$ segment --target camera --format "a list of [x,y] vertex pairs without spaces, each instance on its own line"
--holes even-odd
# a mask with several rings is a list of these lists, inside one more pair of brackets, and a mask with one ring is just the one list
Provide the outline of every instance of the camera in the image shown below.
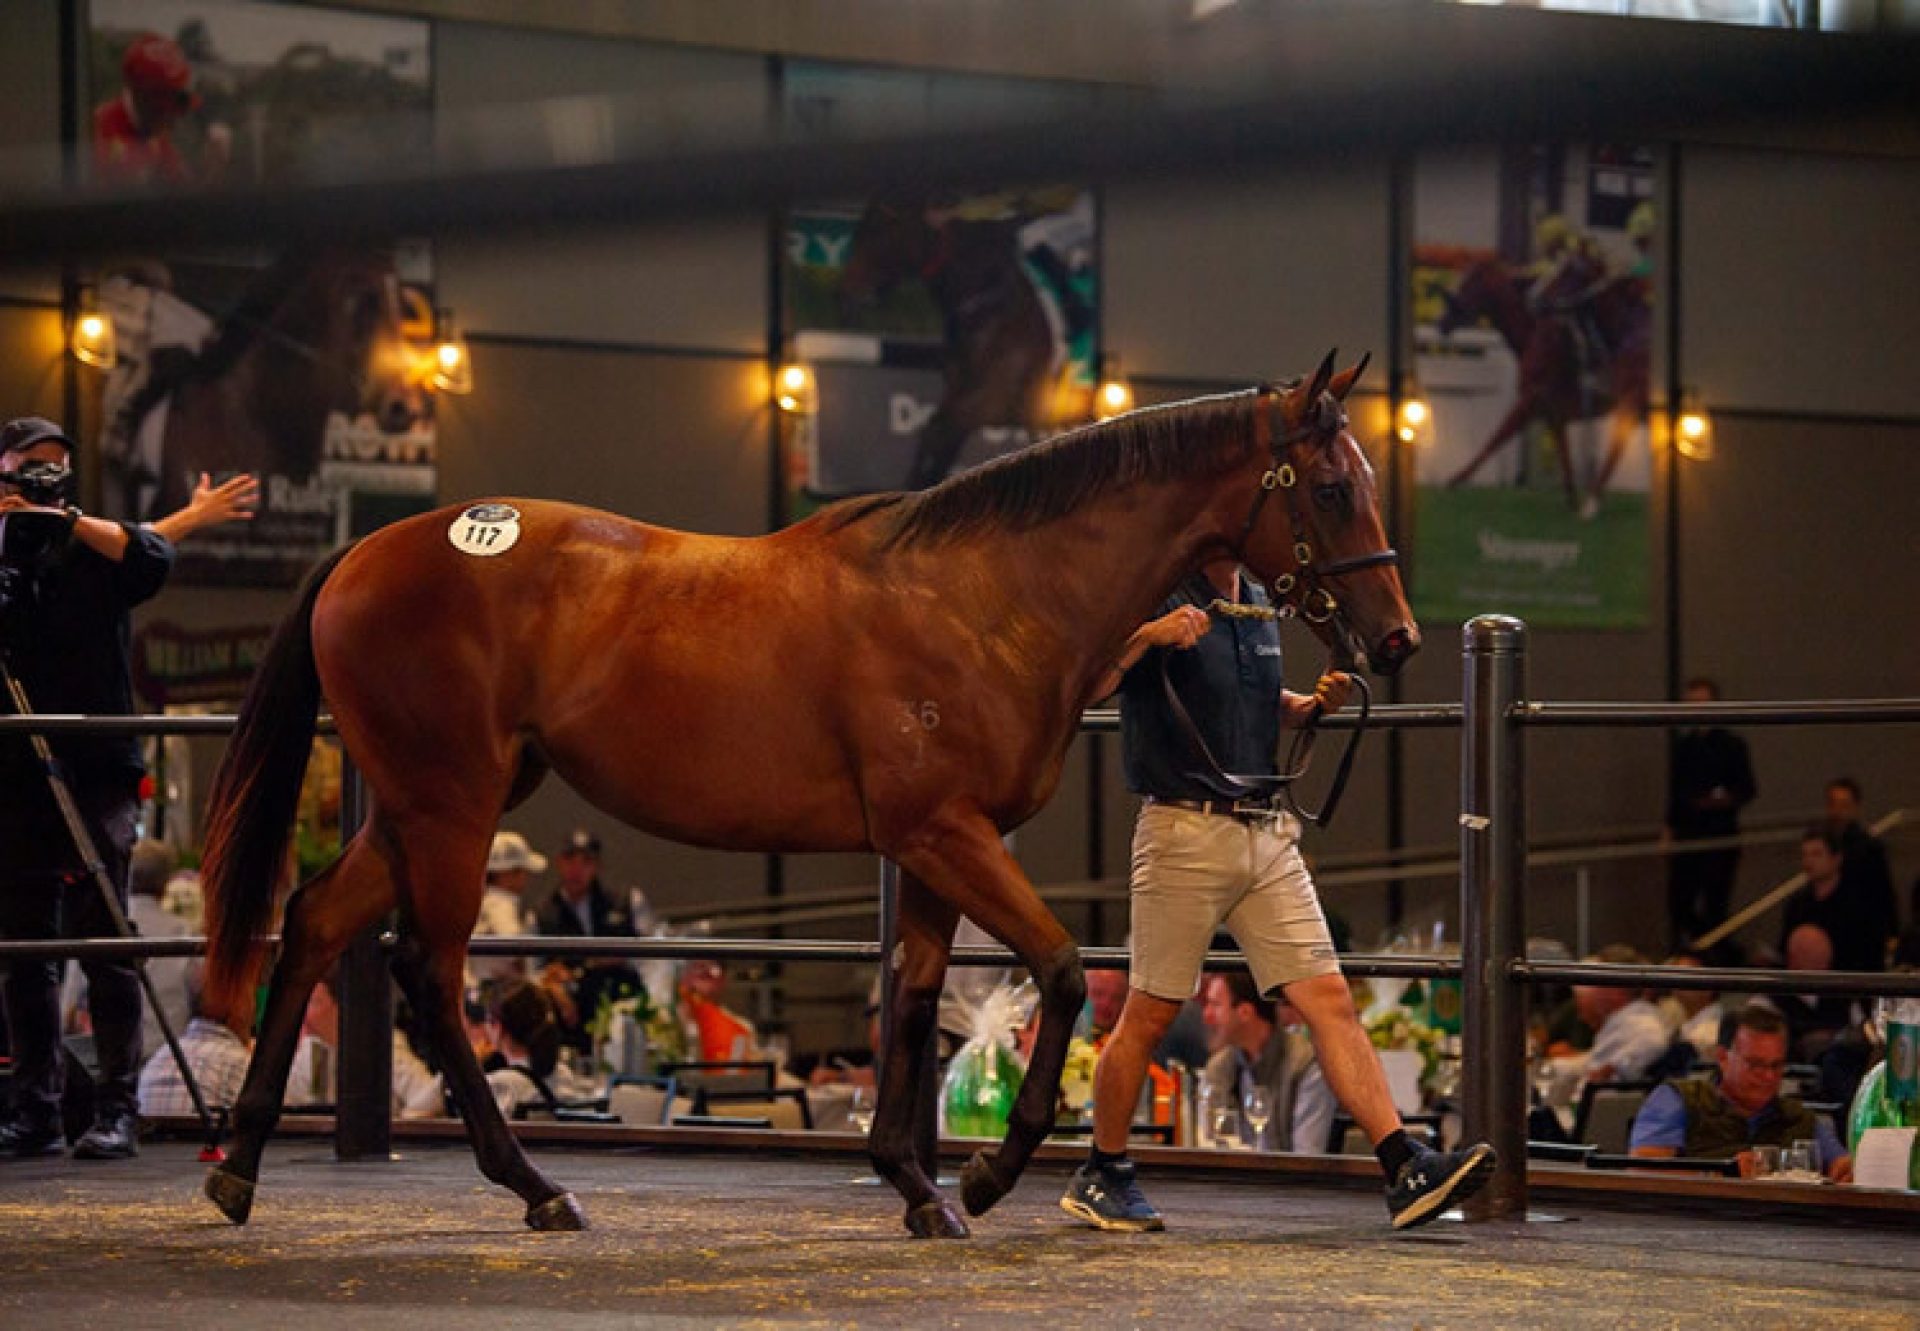
[[52,511],[17,510],[0,516],[0,639],[9,631],[13,611],[20,605],[32,599],[38,576],[66,542],[71,526],[66,513]]
[[0,476],[0,482],[19,494],[31,504],[44,507],[60,507],[69,502],[72,490],[72,471],[68,464],[43,460],[25,462],[16,471]]

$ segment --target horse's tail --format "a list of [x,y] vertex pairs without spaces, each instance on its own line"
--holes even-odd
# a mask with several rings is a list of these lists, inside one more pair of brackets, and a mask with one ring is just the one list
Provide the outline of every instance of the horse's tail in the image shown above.
[[320,686],[312,650],[311,617],[320,590],[348,549],[330,555],[310,573],[292,613],[279,625],[250,684],[237,725],[213,782],[202,876],[208,943],[203,1010],[241,1031],[251,1031],[254,1013],[253,992],[260,959],[254,940],[269,922],[283,872],[300,790],[317,726]]

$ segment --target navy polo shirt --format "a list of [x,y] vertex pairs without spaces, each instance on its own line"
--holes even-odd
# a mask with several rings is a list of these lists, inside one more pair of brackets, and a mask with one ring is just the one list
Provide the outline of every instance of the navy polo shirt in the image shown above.
[[[1283,678],[1279,628],[1276,621],[1215,616],[1211,628],[1191,649],[1152,648],[1124,674],[1120,691],[1124,772],[1130,791],[1165,799],[1207,800],[1233,797],[1233,792],[1211,788],[1206,762],[1174,714],[1164,692],[1162,661],[1185,709],[1218,765],[1229,775],[1276,776]],[[1186,603],[1205,609],[1218,594],[1202,573],[1196,572],[1156,611],[1156,618]],[[1239,574],[1242,601],[1261,606],[1270,604],[1263,591]]]

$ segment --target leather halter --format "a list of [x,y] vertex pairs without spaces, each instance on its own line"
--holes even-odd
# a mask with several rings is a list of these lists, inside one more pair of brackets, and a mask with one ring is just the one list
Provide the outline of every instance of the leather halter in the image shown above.
[[1267,450],[1272,464],[1263,474],[1235,549],[1242,559],[1264,504],[1276,489],[1285,491],[1295,569],[1268,580],[1269,591],[1276,603],[1289,606],[1310,624],[1324,625],[1340,614],[1342,638],[1349,634],[1337,600],[1325,584],[1327,580],[1369,568],[1399,564],[1397,551],[1391,547],[1337,560],[1317,563],[1299,505],[1298,474],[1287,457],[1295,444],[1337,434],[1348,426],[1346,412],[1330,394],[1308,407],[1309,419],[1290,430],[1280,431],[1275,416],[1280,410],[1280,389],[1265,385],[1257,392],[1266,399],[1256,417],[1256,438]]
[[[1310,419],[1291,430],[1277,430],[1274,415],[1279,409],[1280,389],[1264,385],[1258,392],[1267,399],[1256,418],[1256,434],[1272,460],[1252,503],[1235,551],[1242,559],[1264,504],[1276,489],[1285,491],[1296,567],[1268,581],[1268,593],[1283,614],[1295,613],[1316,627],[1337,619],[1335,645],[1330,648],[1327,670],[1351,671],[1356,663],[1352,645],[1353,635],[1338,602],[1325,585],[1325,580],[1368,568],[1398,564],[1397,551],[1391,547],[1324,563],[1316,562],[1299,506],[1297,475],[1287,456],[1294,444],[1344,431],[1348,418],[1336,399],[1326,394],[1309,408]],[[1363,676],[1355,670],[1350,677],[1360,696],[1358,719],[1344,747],[1326,795],[1317,811],[1302,805],[1294,795],[1293,786],[1306,773],[1319,732],[1320,712],[1317,706],[1293,737],[1282,771],[1273,777],[1230,774],[1220,768],[1178,696],[1163,656],[1161,664],[1163,687],[1175,718],[1207,770],[1192,775],[1235,800],[1267,800],[1322,828],[1329,825],[1344,793],[1368,722],[1373,698]]]

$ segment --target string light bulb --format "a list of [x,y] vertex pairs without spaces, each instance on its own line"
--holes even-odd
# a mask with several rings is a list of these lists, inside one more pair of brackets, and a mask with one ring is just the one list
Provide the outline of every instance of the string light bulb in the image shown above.
[[1095,418],[1102,421],[1121,415],[1133,409],[1134,395],[1130,383],[1124,375],[1117,354],[1103,358],[1103,372],[1095,396]]
[[81,288],[80,305],[70,333],[69,348],[74,358],[83,364],[104,370],[112,368],[117,360],[117,343],[112,320],[95,306],[91,288]]
[[1714,435],[1712,418],[1696,390],[1688,389],[1683,391],[1679,412],[1675,421],[1675,446],[1680,455],[1692,461],[1703,462],[1710,460],[1714,454]]
[[1432,414],[1430,405],[1416,390],[1400,402],[1396,424],[1396,434],[1401,441],[1410,444],[1417,443],[1431,436]]
[[436,317],[436,338],[432,353],[432,364],[428,382],[435,391],[455,395],[465,395],[473,391],[473,373],[469,347],[448,310],[441,308]]
[[815,375],[807,365],[795,361],[781,366],[775,374],[775,402],[781,411],[794,415],[810,415],[814,413],[817,403]]

